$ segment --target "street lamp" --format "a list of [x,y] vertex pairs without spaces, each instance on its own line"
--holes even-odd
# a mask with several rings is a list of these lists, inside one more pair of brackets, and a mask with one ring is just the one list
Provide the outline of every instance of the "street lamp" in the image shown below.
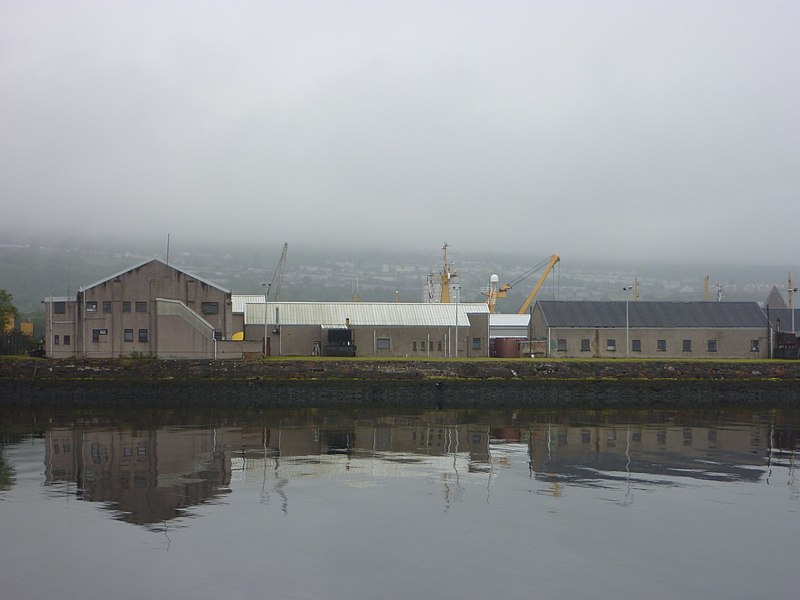
[[788,293],[788,300],[789,298],[788,306],[790,310],[792,319],[792,334],[795,335],[795,318],[793,304],[793,294],[798,291],[798,288],[793,286],[791,272],[789,272],[788,277],[788,285],[786,290],[781,290]]
[[624,286],[623,290],[626,294],[625,307],[626,305],[626,357],[628,357],[630,350],[629,327],[629,292],[634,289],[633,286]]
[[263,349],[263,353],[266,358],[267,355],[267,351],[268,329],[267,325],[268,305],[268,297],[271,285],[271,283],[266,282],[262,282],[262,286],[265,288],[264,293],[264,334]]
[[798,291],[798,287],[791,288],[791,287],[784,291],[788,292],[788,296],[789,300],[788,304],[790,311],[792,320],[791,325],[792,329],[792,333],[795,334],[795,312],[793,306],[793,294]]
[[459,339],[458,334],[458,314],[459,308],[460,292],[461,286],[457,284],[452,287],[456,293],[455,312],[455,358],[458,358],[458,343]]

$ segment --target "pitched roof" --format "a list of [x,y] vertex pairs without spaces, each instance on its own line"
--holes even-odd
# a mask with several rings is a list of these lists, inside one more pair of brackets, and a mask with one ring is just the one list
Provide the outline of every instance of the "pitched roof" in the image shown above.
[[785,301],[783,296],[776,286],[773,286],[767,299],[766,304],[770,309],[787,309],[788,307]]
[[230,293],[230,290],[226,289],[215,283],[198,276],[195,274],[178,268],[173,265],[169,265],[160,260],[154,258],[142,262],[127,268],[119,272],[88,285],[82,287],[83,290],[87,290],[99,285],[106,283],[132,271],[139,269],[151,263],[158,263],[195,279],[219,290],[225,293]]
[[[723,327],[766,327],[766,316],[756,302],[692,302],[630,301],[628,305],[628,322],[630,327],[651,328],[681,327],[692,328]],[[548,327],[575,327],[622,328],[626,326],[626,302],[562,301],[538,301],[538,306]]]

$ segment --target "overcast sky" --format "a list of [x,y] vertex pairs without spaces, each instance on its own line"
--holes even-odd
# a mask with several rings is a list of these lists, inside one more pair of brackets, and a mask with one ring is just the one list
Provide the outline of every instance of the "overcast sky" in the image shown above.
[[328,237],[341,244],[438,250],[446,239],[456,249],[497,247],[592,260],[636,258],[762,261],[794,268],[800,207],[800,1],[567,1],[223,1],[0,1],[0,233],[16,229],[95,236],[269,239],[272,244],[323,245]]

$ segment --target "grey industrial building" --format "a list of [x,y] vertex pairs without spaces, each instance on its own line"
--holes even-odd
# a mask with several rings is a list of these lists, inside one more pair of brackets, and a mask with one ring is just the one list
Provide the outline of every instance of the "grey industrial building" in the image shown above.
[[754,302],[654,302],[538,301],[533,312],[533,340],[541,342],[546,356],[559,357],[611,358],[615,357],[684,358],[766,358],[770,356],[770,328],[764,311]]
[[108,358],[138,355],[166,358],[218,358],[242,356],[242,345],[233,343],[230,339],[233,325],[231,292],[205,279],[153,259],[134,266],[90,285],[80,288],[75,297],[49,297],[45,299],[47,356],[56,358],[71,357]]
[[489,325],[489,311],[486,303],[375,303],[353,302],[281,302],[265,304],[263,299],[259,302],[244,304],[244,339],[251,340],[267,339],[267,353],[273,355],[305,355],[438,358],[451,357],[488,357]]

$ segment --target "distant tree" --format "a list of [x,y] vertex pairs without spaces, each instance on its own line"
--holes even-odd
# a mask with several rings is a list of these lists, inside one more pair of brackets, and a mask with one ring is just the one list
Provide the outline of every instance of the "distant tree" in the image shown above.
[[11,318],[16,318],[18,313],[13,304],[13,296],[4,289],[0,289],[0,333],[5,330],[5,327]]

